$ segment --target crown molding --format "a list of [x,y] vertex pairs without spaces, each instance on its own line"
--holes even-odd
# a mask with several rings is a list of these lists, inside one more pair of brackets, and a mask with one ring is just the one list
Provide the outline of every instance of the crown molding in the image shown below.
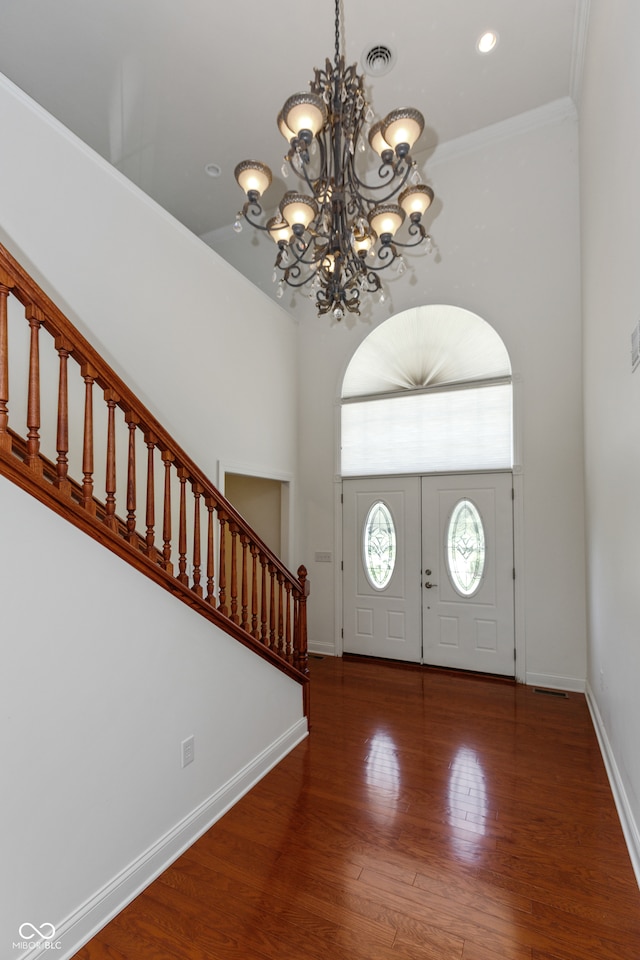
[[572,98],[568,96],[491,125],[436,146],[428,159],[430,168],[459,157],[479,151],[494,143],[514,138],[536,129],[555,123],[564,122],[568,120],[577,121],[577,113],[575,104]]
[[581,102],[583,71],[586,51],[591,0],[578,0],[575,13],[570,78],[570,95],[578,110]]

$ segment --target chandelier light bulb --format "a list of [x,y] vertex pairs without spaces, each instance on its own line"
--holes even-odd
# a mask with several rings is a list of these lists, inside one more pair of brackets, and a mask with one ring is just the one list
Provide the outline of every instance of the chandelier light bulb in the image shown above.
[[413,108],[402,108],[390,112],[382,123],[382,135],[388,144],[397,152],[399,147],[406,145],[411,149],[420,136],[424,128],[424,119],[421,113]]
[[280,131],[283,136],[289,144],[295,137],[295,132],[289,128],[284,119],[283,115],[283,111],[280,111],[277,118],[277,124]]
[[434,198],[434,194],[431,188],[423,184],[416,185],[406,188],[399,196],[399,203],[407,216],[411,217],[416,215],[420,217],[424,214],[431,204]]
[[314,137],[320,132],[327,120],[327,108],[322,98],[312,93],[301,93],[291,96],[286,102],[282,111],[283,123],[299,137],[305,131],[310,131]]
[[371,148],[382,158],[385,152],[391,150],[390,146],[385,139],[382,133],[382,121],[377,121],[370,129],[368,139]]
[[270,236],[276,244],[283,243],[288,243],[293,235],[293,231],[287,222],[283,221],[280,217],[274,216],[268,220],[266,226]]
[[402,224],[405,216],[404,212],[398,205],[389,203],[380,205],[374,209],[369,219],[372,230],[384,241],[385,236],[393,236]]
[[255,193],[258,197],[265,192],[272,182],[272,174],[270,168],[265,164],[259,161],[245,160],[238,164],[235,169],[235,177],[239,185],[245,192],[248,197],[250,193]]
[[317,205],[314,199],[308,196],[293,191],[289,191],[283,196],[280,206],[282,217],[295,232],[295,227],[301,227],[304,231],[316,215],[318,210]]

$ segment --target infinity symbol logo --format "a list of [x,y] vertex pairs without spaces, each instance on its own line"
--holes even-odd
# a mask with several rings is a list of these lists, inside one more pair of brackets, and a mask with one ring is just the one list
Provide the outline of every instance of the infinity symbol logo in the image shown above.
[[47,940],[51,940],[55,939],[55,927],[50,923],[43,923],[40,929],[31,923],[22,923],[19,929],[19,935],[26,940],[37,936],[41,939]]

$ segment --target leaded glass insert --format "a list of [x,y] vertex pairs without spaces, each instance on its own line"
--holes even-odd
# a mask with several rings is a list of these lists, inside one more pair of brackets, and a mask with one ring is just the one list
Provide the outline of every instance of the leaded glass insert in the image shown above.
[[396,534],[395,527],[390,510],[383,501],[377,501],[371,506],[365,521],[363,531],[363,558],[364,568],[369,582],[374,589],[381,590],[388,585],[394,570],[396,555]]
[[485,564],[485,535],[481,517],[474,503],[466,498],[459,501],[453,511],[449,522],[447,534],[447,559],[450,577],[456,590],[464,596],[472,596],[480,586]]

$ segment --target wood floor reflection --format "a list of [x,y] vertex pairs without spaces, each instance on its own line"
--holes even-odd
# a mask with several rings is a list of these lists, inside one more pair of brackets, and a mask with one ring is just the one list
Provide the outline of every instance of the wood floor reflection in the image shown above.
[[584,697],[573,693],[566,699],[535,693],[531,688],[382,664],[325,659],[311,660],[313,734],[77,955],[82,960],[384,960],[636,960],[640,957],[640,898]]

